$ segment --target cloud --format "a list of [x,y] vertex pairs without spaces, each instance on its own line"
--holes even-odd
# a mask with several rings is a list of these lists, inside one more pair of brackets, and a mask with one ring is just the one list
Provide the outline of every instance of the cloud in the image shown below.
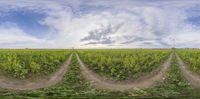
[[115,42],[115,41],[110,39],[112,38],[108,35],[112,35],[112,34],[117,32],[123,24],[117,24],[116,26],[112,26],[111,24],[106,25],[108,26],[100,25],[102,26],[98,29],[93,30],[89,32],[89,35],[81,39],[80,41],[92,41],[86,44],[111,44]]
[[[18,0],[14,1],[0,1],[0,15],[4,15],[8,11],[10,10],[27,9],[35,11],[39,13],[45,13],[46,17],[40,20],[38,20],[39,24],[49,27],[48,33],[42,38],[38,38],[30,35],[23,30],[17,23],[11,23],[16,25],[5,26],[5,25],[0,26],[0,46],[3,47],[6,45],[18,47],[51,47],[60,48],[81,47],[85,48],[94,46],[101,47],[109,47],[113,46],[118,47],[169,47],[173,46],[173,39],[175,39],[176,47],[188,47],[186,46],[195,47],[200,47],[199,42],[197,41],[200,36],[200,30],[199,25],[192,22],[188,22],[188,20],[198,15],[198,9],[199,2],[195,0],[189,1],[185,0],[181,1],[177,0],[169,1],[153,0],[150,2],[147,0],[134,1],[130,0],[123,0],[123,2],[111,0],[107,1],[85,0],[89,2],[86,2],[81,0],[65,1],[60,0],[56,1],[42,0],[27,1],[23,0]],[[187,43],[182,44],[187,41],[191,45],[187,45]]]
[[[118,13],[114,14],[110,13],[107,12],[107,13],[109,17],[105,17],[105,14],[104,16],[100,13],[97,15],[104,17],[104,19],[106,19],[109,25],[102,27],[99,28],[88,32],[89,35],[80,40],[83,41],[90,41],[93,43],[86,43],[88,44],[93,44],[91,45],[98,44],[97,40],[100,43],[104,43],[103,40],[112,41],[114,42],[108,42],[105,44],[114,44],[119,45],[123,44],[126,45],[134,43],[136,45],[141,43],[139,42],[148,41],[156,41],[161,43],[169,46],[169,44],[163,42],[161,38],[164,37],[169,34],[169,30],[166,27],[168,26],[165,18],[167,18],[162,9],[150,7],[151,8],[143,8],[137,9],[133,11],[134,13],[127,12],[125,13]],[[111,32],[107,30],[109,30],[118,30]],[[120,24],[119,26],[117,25]],[[110,26],[113,25],[112,27]],[[93,42],[96,41],[95,43]]]
[[10,46],[11,43],[11,46],[23,45],[24,44],[29,44],[29,47],[34,47],[34,44],[37,44],[35,43],[39,44],[45,41],[43,40],[41,40],[31,36],[27,34],[22,30],[18,28],[18,26],[14,23],[5,23],[5,24],[0,26],[0,32],[1,30],[0,37],[1,37],[0,41],[0,45],[7,45],[3,47],[7,47]]

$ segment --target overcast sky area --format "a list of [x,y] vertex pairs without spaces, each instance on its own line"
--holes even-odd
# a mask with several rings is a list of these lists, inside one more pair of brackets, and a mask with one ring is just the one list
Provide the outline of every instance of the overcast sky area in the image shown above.
[[0,48],[69,48],[73,47],[78,48],[164,48],[179,47],[200,48],[200,0],[0,0]]

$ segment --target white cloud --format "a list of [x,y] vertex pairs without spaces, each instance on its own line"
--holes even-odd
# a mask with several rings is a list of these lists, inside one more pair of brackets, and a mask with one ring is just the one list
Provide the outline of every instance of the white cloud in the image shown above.
[[[17,46],[16,43],[22,47],[32,47],[30,46],[39,47],[54,47],[58,48],[81,47],[170,47],[174,44],[172,39],[175,39],[177,44],[176,45],[180,47],[186,47],[189,45],[181,44],[188,41],[190,47],[196,46],[196,45],[200,46],[197,41],[200,36],[200,29],[189,23],[185,20],[190,16],[186,10],[187,9],[195,6],[199,3],[195,0],[189,2],[185,0],[181,2],[177,0],[171,1],[157,1],[153,2],[143,1],[138,1],[124,0],[124,2],[111,1],[92,1],[87,3],[78,0],[70,2],[66,1],[58,1],[38,0],[32,1],[18,0],[16,1],[0,1],[1,14],[4,14],[6,10],[11,10],[20,8],[29,9],[47,14],[47,17],[42,20],[40,20],[40,24],[46,25],[52,29],[44,38],[37,38],[26,33],[23,30],[16,26],[10,26],[5,28],[4,26],[0,26],[0,44],[7,43],[11,45]],[[91,31],[98,33],[101,33],[111,28],[112,29],[116,28],[120,23],[121,25],[117,31],[105,35],[101,35],[100,40],[91,39],[87,41],[79,41],[88,36]],[[108,7],[107,9],[98,10],[98,12],[94,9],[84,9],[89,11],[86,13],[79,12],[80,6],[86,5],[90,7]],[[89,45],[84,45],[84,44],[92,43]],[[93,37],[100,35],[98,34],[97,35],[93,35]],[[191,16],[195,16],[194,14]],[[195,41],[197,42],[190,42]]]
[[[1,39],[0,40],[0,45],[4,45],[3,47],[31,47],[33,48],[38,47],[40,46],[36,46],[47,42],[44,41],[46,40],[39,39],[27,34],[22,30],[14,23],[5,23],[5,24],[0,26],[0,32],[1,30],[0,35]],[[0,47],[2,48],[2,46]],[[24,46],[25,45],[27,46]]]

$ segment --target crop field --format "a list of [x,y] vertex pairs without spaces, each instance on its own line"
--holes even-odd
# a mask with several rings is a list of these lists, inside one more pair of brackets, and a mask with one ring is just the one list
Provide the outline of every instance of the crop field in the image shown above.
[[200,73],[200,50],[194,49],[191,50],[190,48],[190,50],[188,49],[184,50],[179,50],[177,51],[178,53],[184,61],[184,62],[188,64],[190,69],[195,72],[198,73]]
[[200,0],[0,0],[0,99],[200,99],[200,13]]
[[90,49],[62,50],[55,50],[51,49],[47,50],[41,49],[2,49],[0,52],[0,92],[0,96],[6,98],[28,98],[37,98],[64,98],[68,97],[75,98],[99,97],[106,98],[124,97],[131,98],[179,98],[185,99],[199,97],[200,80],[199,69],[200,71],[199,60],[200,50],[196,49]]
[[161,64],[163,62],[168,58],[170,54],[170,50],[82,50],[78,51],[79,54],[84,63],[88,65],[88,67],[101,75],[105,75],[106,76],[111,77],[117,80],[122,80],[134,78],[140,74],[151,72],[154,69],[158,68]]
[[32,75],[45,75],[49,74],[53,72],[65,61],[69,57],[70,51],[60,50],[0,50],[0,68],[3,73],[10,74],[11,77],[20,78],[27,78]]

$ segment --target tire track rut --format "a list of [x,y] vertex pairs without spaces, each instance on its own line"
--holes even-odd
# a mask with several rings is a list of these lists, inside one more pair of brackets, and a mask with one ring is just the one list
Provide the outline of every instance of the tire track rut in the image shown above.
[[180,68],[182,72],[182,74],[187,80],[188,81],[189,81],[191,85],[195,88],[200,88],[200,76],[198,74],[194,73],[189,69],[188,65],[184,63],[182,59],[179,57],[177,53],[176,52],[176,56],[178,60],[178,64],[180,65]]
[[44,88],[49,87],[58,83],[62,80],[64,76],[67,71],[73,55],[73,53],[72,53],[65,63],[56,71],[50,75],[50,76],[46,78],[42,78],[35,80],[22,80],[12,79],[5,77],[2,75],[0,75],[0,87],[2,88],[16,90],[30,90]]
[[144,88],[153,87],[157,82],[158,81],[162,81],[165,76],[166,72],[169,68],[170,67],[173,54],[173,52],[170,56],[161,66],[159,71],[158,72],[154,72],[143,76],[133,81],[123,81],[117,82],[112,80],[108,80],[102,77],[95,73],[84,65],[84,64],[81,60],[78,54],[76,53],[77,58],[79,62],[82,75],[87,79],[90,80],[95,87],[103,89],[117,90],[122,91],[134,88]]

